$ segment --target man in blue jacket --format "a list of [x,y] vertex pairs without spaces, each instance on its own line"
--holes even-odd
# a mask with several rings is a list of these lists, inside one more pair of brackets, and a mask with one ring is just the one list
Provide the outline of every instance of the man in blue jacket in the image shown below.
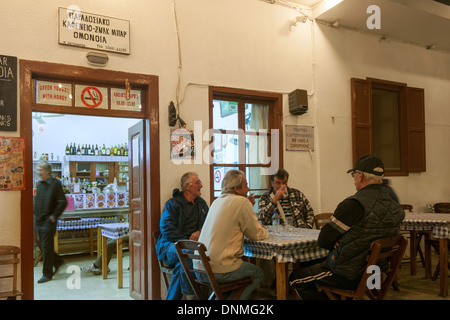
[[161,216],[160,225],[161,234],[157,243],[157,251],[158,259],[162,261],[166,264],[173,267],[173,274],[167,294],[166,300],[180,300],[185,295],[188,299],[193,295],[193,291],[184,272],[175,250],[175,243],[180,240],[191,240],[198,241],[199,236],[208,211],[208,204],[200,197],[202,185],[197,173],[189,172],[183,175],[181,179],[181,190],[177,189],[173,189],[173,197],[167,201]]

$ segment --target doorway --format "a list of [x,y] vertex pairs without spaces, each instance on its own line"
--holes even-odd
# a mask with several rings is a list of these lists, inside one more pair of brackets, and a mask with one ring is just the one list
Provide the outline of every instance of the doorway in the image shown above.
[[[128,159],[127,152],[128,128],[143,120],[119,118],[86,116],[32,112],[33,132],[33,164],[35,165],[43,158],[47,158],[53,169],[52,175],[61,181],[67,197],[77,201],[76,205],[67,207],[60,219],[64,219],[67,224],[73,224],[91,219],[102,219],[102,223],[128,222]],[[126,245],[123,254],[123,288],[117,288],[117,255],[113,254],[112,259],[108,265],[109,270],[107,279],[103,279],[97,268],[92,271],[89,267],[96,262],[101,261],[90,247],[90,229],[70,229],[74,227],[69,225],[68,229],[58,231],[57,252],[65,261],[50,283],[34,285],[34,300],[53,300],[62,299],[66,300],[115,299],[131,299],[129,293],[129,251]],[[113,192],[114,200],[103,203],[100,199],[105,190]],[[42,262],[37,262],[34,271],[35,281],[42,275]],[[69,279],[74,276],[76,271],[80,277],[79,286]],[[81,189],[77,194],[73,189],[75,182]],[[38,181],[34,171],[33,184]],[[113,152],[117,148],[124,151]],[[40,249],[36,249],[35,259]],[[104,148],[104,155],[99,155]]]
[[[152,247],[150,233],[158,229],[160,210],[159,140],[158,80],[157,76],[119,72],[43,62],[20,60],[20,134],[25,140],[25,172],[33,172],[33,139],[32,120],[33,112],[60,114],[69,114],[89,116],[124,118],[134,118],[144,120],[148,125],[148,140],[143,142],[149,147],[144,150],[151,150],[152,156],[147,153],[143,155],[147,159],[143,163],[148,173],[148,179],[145,179],[146,205],[142,213],[143,218],[146,223],[142,242],[145,254],[144,259],[145,263],[138,269],[130,267],[130,272],[139,272],[146,283],[139,295],[144,299],[157,299],[160,291],[160,275],[156,255]],[[94,108],[70,108],[63,106],[41,104],[36,104],[35,82],[37,78],[68,82],[82,82],[87,84],[91,83],[124,88],[126,83],[130,84],[132,88],[140,88],[143,93],[142,98],[144,107],[138,112],[106,109],[98,110]],[[31,301],[34,297],[34,252],[33,229],[33,179],[32,174],[26,174],[25,179],[26,189],[21,192],[21,279],[23,295],[23,299]]]

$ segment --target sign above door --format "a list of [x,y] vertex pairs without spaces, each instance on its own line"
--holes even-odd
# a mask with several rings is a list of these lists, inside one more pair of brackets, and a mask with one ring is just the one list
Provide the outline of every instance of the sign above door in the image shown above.
[[130,22],[126,20],[109,17],[80,11],[78,7],[72,6],[69,8],[59,8],[59,17],[58,21],[59,37],[59,44],[71,46],[80,47],[125,54],[130,54]]

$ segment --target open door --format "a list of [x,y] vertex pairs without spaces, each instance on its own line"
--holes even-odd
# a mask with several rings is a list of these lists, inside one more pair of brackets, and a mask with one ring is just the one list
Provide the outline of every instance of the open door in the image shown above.
[[130,276],[130,296],[135,299],[140,300],[144,300],[148,299],[146,286],[147,282],[147,269],[148,271],[146,246],[147,240],[146,227],[147,223],[146,204],[146,188],[145,181],[146,173],[145,156],[146,152],[145,148],[146,144],[146,121],[144,120],[129,128],[128,133],[129,155],[129,224]]

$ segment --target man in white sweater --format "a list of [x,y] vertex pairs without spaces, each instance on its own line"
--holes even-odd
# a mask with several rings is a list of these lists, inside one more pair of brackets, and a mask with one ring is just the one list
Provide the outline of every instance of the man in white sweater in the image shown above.
[[[245,289],[240,298],[242,300],[247,300],[263,279],[264,274],[261,268],[251,263],[241,260],[244,253],[243,243],[244,237],[254,240],[261,240],[268,237],[268,233],[265,227],[261,225],[258,221],[251,202],[251,197],[247,198],[248,187],[245,175],[242,171],[235,170],[231,170],[226,173],[222,183],[222,195],[213,202],[210,208],[198,241],[204,243],[207,249],[207,253],[210,258],[210,264],[218,283],[222,283],[236,280],[251,276],[255,277],[253,282]],[[194,261],[195,268],[201,268],[199,261]],[[203,280],[207,281],[206,275],[200,275]]]

